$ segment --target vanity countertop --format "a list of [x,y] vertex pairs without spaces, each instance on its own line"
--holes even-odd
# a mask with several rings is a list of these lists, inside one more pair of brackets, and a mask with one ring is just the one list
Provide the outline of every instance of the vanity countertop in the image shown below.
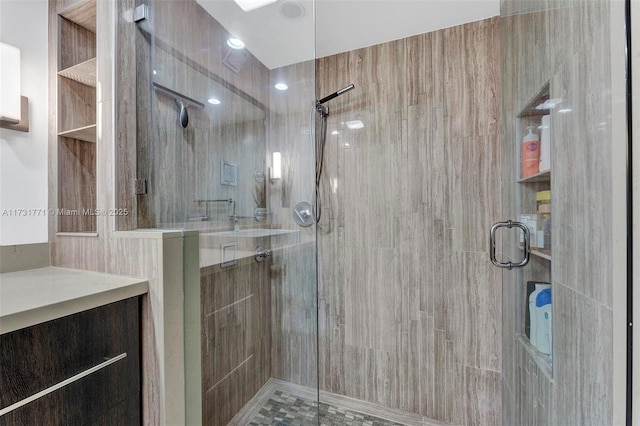
[[148,280],[88,271],[51,267],[46,268],[34,269],[0,274],[0,334],[6,333],[125,299],[148,293]]

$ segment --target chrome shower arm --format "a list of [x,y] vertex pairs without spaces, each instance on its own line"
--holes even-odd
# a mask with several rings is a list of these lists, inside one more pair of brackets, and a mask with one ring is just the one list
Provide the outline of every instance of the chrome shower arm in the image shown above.
[[153,86],[156,91],[160,92],[177,101],[181,102],[186,106],[193,106],[204,109],[205,107],[204,103],[198,101],[166,87],[155,82],[153,82]]

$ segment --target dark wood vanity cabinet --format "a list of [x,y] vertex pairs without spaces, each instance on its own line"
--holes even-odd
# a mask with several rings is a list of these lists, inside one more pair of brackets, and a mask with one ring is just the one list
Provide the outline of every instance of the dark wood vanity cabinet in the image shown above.
[[0,335],[0,410],[117,357],[122,358],[77,380],[1,416],[0,425],[137,425],[141,424],[140,403],[140,341],[139,298],[135,297],[9,333]]

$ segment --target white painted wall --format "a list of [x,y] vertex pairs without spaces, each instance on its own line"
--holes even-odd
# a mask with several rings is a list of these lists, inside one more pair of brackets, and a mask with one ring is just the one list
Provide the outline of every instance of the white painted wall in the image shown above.
[[0,41],[19,47],[21,52],[22,95],[29,98],[30,132],[26,133],[0,128],[0,245],[7,245],[46,242],[48,238],[47,228],[48,218],[44,213],[26,216],[9,216],[9,212],[14,209],[48,209],[47,163],[48,149],[48,6],[47,0],[0,0]]

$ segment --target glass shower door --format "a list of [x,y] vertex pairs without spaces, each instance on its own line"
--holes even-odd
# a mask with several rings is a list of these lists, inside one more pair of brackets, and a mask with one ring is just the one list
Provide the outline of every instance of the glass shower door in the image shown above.
[[[502,86],[501,137],[503,218],[521,222],[531,232],[530,263],[523,268],[503,269],[503,424],[623,424],[626,410],[626,240],[627,218],[626,141],[627,137],[625,43],[626,35],[624,1],[559,1],[555,2],[503,2],[501,9],[501,74]],[[510,230],[498,235],[499,258],[516,263],[525,256],[526,248],[520,235]],[[598,389],[597,396],[586,389]]]

